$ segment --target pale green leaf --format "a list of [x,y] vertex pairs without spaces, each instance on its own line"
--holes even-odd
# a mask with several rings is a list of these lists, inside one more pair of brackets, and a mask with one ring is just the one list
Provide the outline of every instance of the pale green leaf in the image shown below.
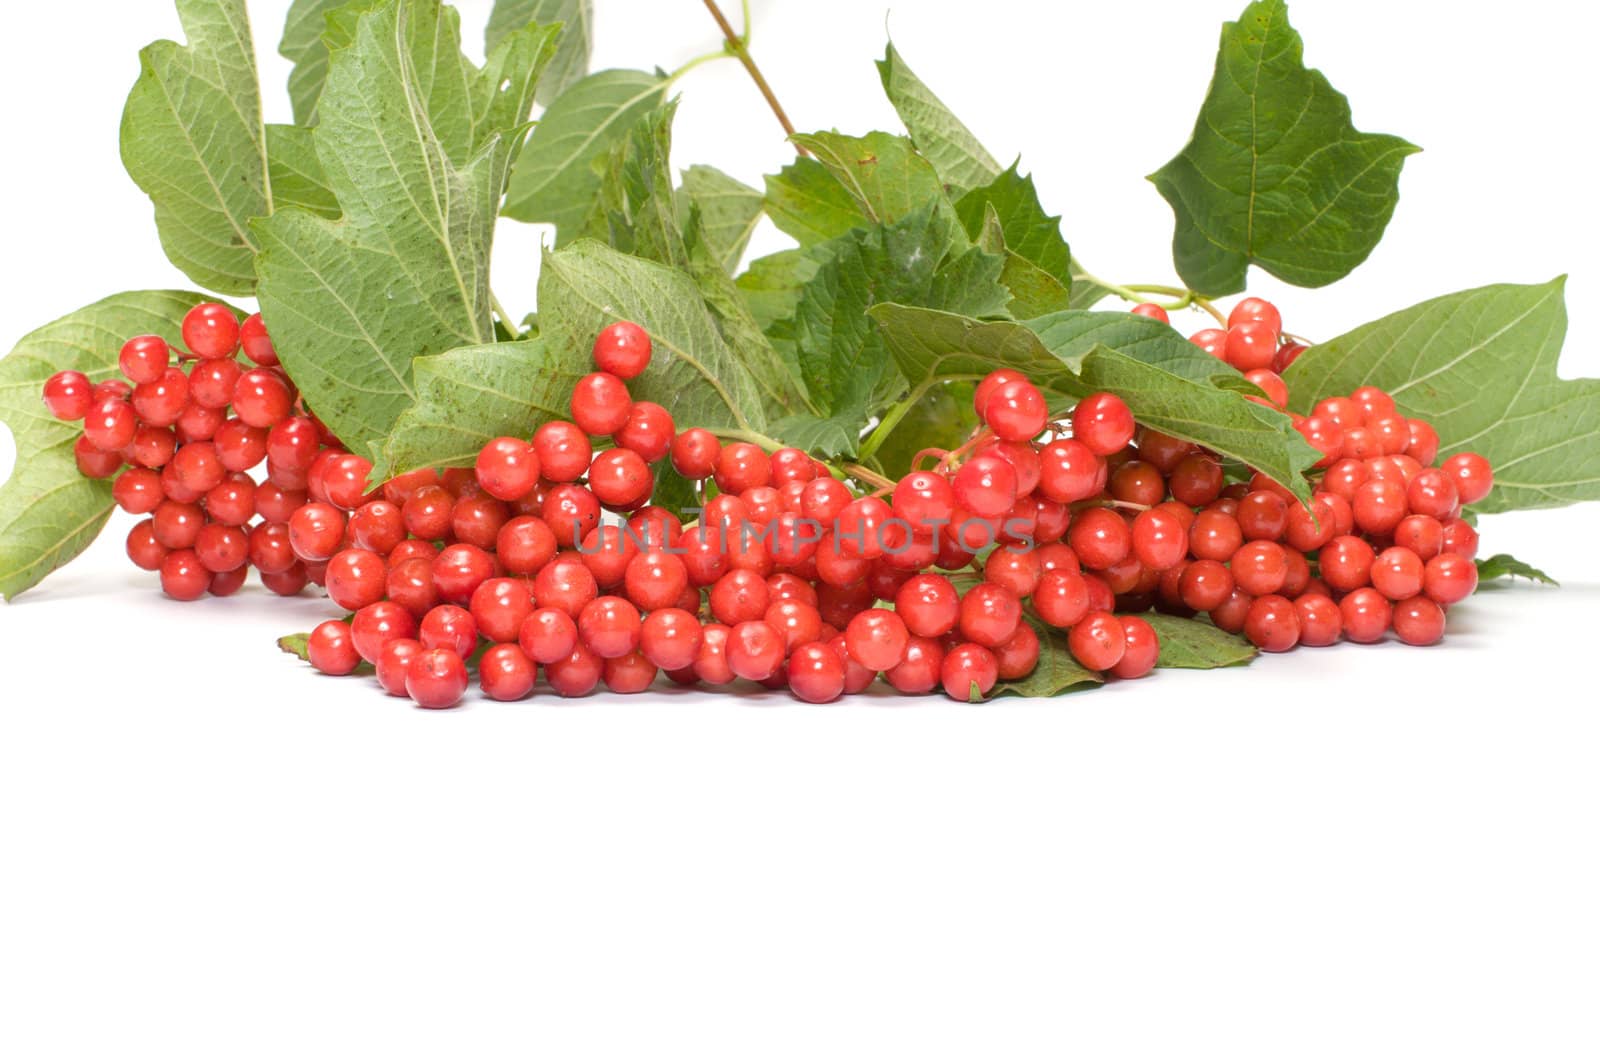
[[853,196],[822,164],[811,158],[799,157],[776,174],[765,177],[765,210],[777,228],[799,242],[803,247],[833,239],[867,223],[867,218]]
[[594,0],[496,0],[488,21],[485,34],[486,52],[492,52],[506,34],[532,23],[543,25],[562,24],[562,34],[555,54],[540,81],[536,97],[541,105],[548,106],[560,93],[587,74],[593,44]]
[[86,480],[77,470],[72,448],[82,425],[55,420],[41,404],[42,385],[58,370],[78,370],[96,382],[118,376],[118,354],[125,339],[149,333],[179,344],[183,314],[208,297],[182,291],[135,291],[112,296],[73,312],[24,336],[0,365],[0,418],[9,426],[16,445],[16,462],[10,479],[0,486],[0,596],[15,597],[82,552],[102,529],[113,507],[109,481]]
[[1148,613],[1141,616],[1156,631],[1160,645],[1157,667],[1185,669],[1209,669],[1247,664],[1259,655],[1257,649],[1245,639],[1222,631],[1206,620],[1185,618],[1156,613]]
[[670,410],[679,424],[727,432],[765,431],[766,423],[760,389],[721,335],[693,280],[681,271],[621,253],[594,241],[580,240],[564,249],[545,252],[540,273],[538,297],[541,334],[557,357],[579,352],[587,358],[599,329],[617,320],[631,320],[643,326],[652,337],[653,356],[648,370],[629,384],[635,399],[654,401]]
[[250,219],[272,212],[256,65],[244,0],[176,0],[188,45],[159,40],[140,52],[141,74],[127,98],[121,122],[121,156],[128,173],[154,204],[157,229],[167,257],[199,286],[229,294],[250,294],[255,288],[253,258],[258,248],[249,228]]
[[1210,296],[1243,291],[1251,262],[1289,283],[1316,288],[1344,277],[1367,258],[1384,232],[1398,199],[1397,185],[1404,158],[1420,149],[1395,136],[1361,133],[1353,126],[1348,102],[1319,71],[1304,67],[1302,38],[1289,24],[1285,0],[1257,0],[1223,30],[1212,83],[1187,146],[1151,178],[1175,212],[1174,260],[1187,286]]
[[868,222],[890,224],[905,217],[943,194],[942,186],[931,165],[915,151],[909,138],[876,131],[860,137],[830,131],[793,136],[794,143],[809,150],[843,188]]
[[1600,499],[1600,378],[1560,379],[1557,369],[1567,325],[1563,277],[1538,285],[1494,285],[1438,297],[1362,326],[1305,351],[1284,374],[1294,408],[1305,411],[1322,397],[1347,394],[1358,386],[1373,385],[1389,392],[1405,415],[1428,420],[1439,434],[1442,458],[1461,451],[1478,452],[1490,461],[1496,478],[1493,491],[1473,508],[1481,512],[1553,507]]
[[668,82],[660,74],[631,70],[607,70],[584,77],[555,98],[538,121],[514,170],[503,208],[504,215],[522,221],[555,224],[558,244],[569,242],[583,227],[600,189],[601,178],[593,165],[631,130],[639,119],[664,101]]
[[988,182],[999,174],[1000,167],[975,136],[909,68],[891,42],[877,65],[886,94],[910,133],[914,145],[930,163],[953,197]]
[[488,267],[496,211],[540,70],[553,52],[555,31],[531,27],[507,36],[481,71],[460,55],[457,15],[434,0],[386,0],[358,17],[351,42],[333,50],[312,139],[342,216],[335,220],[288,208],[254,225],[261,243],[259,299],[280,356],[311,409],[349,446],[386,438],[400,412],[414,401],[411,359],[493,339]]
[[1040,654],[1038,664],[1029,675],[1017,680],[1005,680],[996,684],[990,696],[1053,697],[1075,690],[1088,688],[1101,684],[1104,680],[1101,674],[1087,669],[1074,658],[1067,645],[1067,633],[1050,627],[1030,616],[1024,620],[1034,627],[1040,642]]
[[374,467],[374,481],[419,468],[471,467],[484,444],[502,435],[528,439],[540,424],[569,417],[569,402],[575,382],[593,368],[590,359],[567,350],[562,356],[549,349],[541,338],[468,347],[416,359],[413,369],[417,402],[401,414],[381,451],[381,467]]
[[329,51],[323,40],[328,14],[338,8],[353,5],[370,6],[371,0],[294,0],[290,7],[278,49],[279,54],[294,65],[288,79],[288,91],[296,125],[308,127],[316,122],[316,106],[326,79]]
[[308,127],[271,124],[266,127],[269,173],[277,209],[296,207],[330,218],[339,217],[339,206],[315,151],[314,137]]
[[1544,572],[1520,560],[1509,554],[1501,553],[1485,559],[1478,559],[1476,563],[1480,583],[1486,583],[1493,580],[1520,578],[1551,586],[1560,586],[1557,581]]
[[690,209],[698,211],[702,236],[706,245],[728,274],[735,273],[752,233],[763,214],[763,197],[760,192],[710,166],[696,165],[684,170],[679,195],[679,224],[687,232]]

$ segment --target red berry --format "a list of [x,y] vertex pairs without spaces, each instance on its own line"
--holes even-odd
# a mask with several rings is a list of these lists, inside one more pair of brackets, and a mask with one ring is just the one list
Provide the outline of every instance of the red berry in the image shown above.
[[641,630],[640,649],[644,656],[659,668],[666,671],[675,671],[692,666],[698,653],[702,638],[702,626],[692,613],[675,607],[654,610],[644,619]]
[[673,466],[680,475],[692,480],[703,480],[711,477],[715,472],[722,448],[715,435],[703,428],[690,428],[677,435],[671,444],[670,453]]
[[[940,643],[932,638],[912,636],[908,641],[901,661],[885,672],[884,677],[898,693],[914,695],[931,692],[940,685],[944,652]],[[859,663],[852,661],[855,667],[866,673],[869,683],[872,673]]]
[[572,421],[581,430],[591,436],[608,436],[621,429],[626,423],[631,405],[631,399],[626,385],[620,377],[607,372],[596,372],[581,378],[574,386],[570,401]]
[[1071,628],[1068,634],[1068,647],[1074,658],[1086,668],[1095,671],[1109,670],[1120,661],[1126,650],[1126,634],[1119,619],[1108,611],[1096,611],[1090,613]]
[[450,649],[442,648],[425,649],[411,658],[407,665],[405,681],[407,694],[421,707],[428,709],[446,709],[458,704],[467,689],[469,678],[462,657]]
[[1266,540],[1253,540],[1242,545],[1231,558],[1229,566],[1236,586],[1252,596],[1275,594],[1283,587],[1289,571],[1287,552],[1278,543]]
[[1003,588],[1020,599],[1032,594],[1042,573],[1036,555],[1030,550],[1018,550],[1003,548],[991,552],[984,565],[984,581]]
[[120,451],[132,442],[138,426],[138,418],[133,408],[128,402],[118,399],[106,399],[92,406],[85,418],[83,437],[91,447],[106,453]]
[[968,642],[958,644],[945,653],[940,666],[940,678],[947,695],[956,700],[965,702],[978,701],[987,696],[998,680],[998,663],[991,649]]
[[528,441],[511,437],[498,437],[485,444],[477,456],[475,470],[478,481],[485,491],[495,498],[505,501],[513,501],[529,493],[539,481],[540,467],[535,447]]
[[1083,576],[1074,569],[1059,568],[1043,574],[1033,594],[1034,609],[1047,624],[1058,629],[1067,629],[1081,621],[1090,611],[1090,589]]
[[1010,638],[993,650],[996,660],[998,678],[1004,680],[1020,679],[1032,673],[1037,665],[1040,654],[1040,642],[1038,634],[1030,623],[1020,623]]
[[575,618],[580,614],[583,608],[597,597],[598,586],[591,572],[574,553],[564,553],[558,555],[537,574],[534,580],[534,597],[538,606],[556,608]]
[[1389,627],[1393,611],[1390,603],[1381,593],[1370,587],[1361,587],[1345,595],[1339,603],[1344,632],[1347,638],[1357,643],[1370,643],[1380,641]]
[[967,641],[993,648],[1002,644],[1012,636],[1021,620],[1021,605],[1016,595],[1000,586],[986,582],[977,584],[963,595],[958,626],[961,636]]
[[619,657],[604,659],[602,676],[607,689],[617,694],[633,694],[642,693],[650,687],[659,671],[639,650]]
[[1444,609],[1433,600],[1427,597],[1418,596],[1396,603],[1394,607],[1391,622],[1393,630],[1402,641],[1410,645],[1423,646],[1435,644],[1443,637],[1446,621]]
[[809,641],[794,647],[788,660],[788,684],[797,698],[810,703],[827,703],[835,700],[843,693],[845,684],[845,662],[828,644],[820,641]]
[[568,657],[546,664],[546,678],[557,694],[563,697],[582,697],[590,693],[600,681],[604,673],[605,662],[579,642]]
[[1267,325],[1274,334],[1280,333],[1282,328],[1281,314],[1273,303],[1256,297],[1248,297],[1239,301],[1230,312],[1226,323],[1231,327],[1248,322],[1255,322]]
[[349,624],[338,620],[328,620],[318,625],[310,634],[307,645],[308,661],[318,670],[331,675],[348,675],[358,667],[362,659],[355,646]]
[[1009,462],[995,455],[979,454],[964,464],[956,473],[951,484],[954,503],[962,509],[979,518],[996,519],[1007,513],[1016,502],[1018,485],[1016,470]]
[[717,488],[724,493],[737,494],[755,487],[767,486],[770,478],[770,459],[761,448],[751,443],[734,442],[722,447],[718,455],[714,475]]
[[326,561],[337,552],[344,536],[345,526],[345,515],[335,507],[322,502],[311,502],[297,509],[288,523],[290,542],[297,557],[310,561]]
[[547,607],[536,609],[524,620],[518,636],[519,645],[530,658],[540,664],[550,664],[570,657],[579,642],[579,631],[573,618],[562,610]]
[[492,578],[480,584],[471,595],[469,608],[479,633],[485,638],[498,643],[513,642],[518,638],[525,622],[534,610],[533,598],[527,583],[523,580],[507,578]]
[[127,470],[118,476],[113,485],[112,494],[119,507],[130,514],[141,515],[153,512],[164,500],[159,473],[149,469],[136,468]]
[[534,687],[536,670],[535,665],[515,643],[504,643],[493,646],[485,652],[478,664],[480,688],[488,698],[498,701],[517,701],[529,695]]
[[593,346],[593,359],[598,368],[624,380],[632,379],[640,375],[648,366],[652,351],[651,337],[642,327],[630,321],[623,320],[612,323],[601,330]]
[[724,685],[732,682],[735,676],[728,664],[726,650],[731,628],[719,622],[704,625],[701,643],[692,666],[694,673],[699,680],[714,685]]
[[254,427],[269,428],[289,415],[293,400],[287,384],[274,370],[256,369],[241,374],[236,383],[233,398],[234,414],[243,422]]
[[615,509],[633,509],[648,499],[653,487],[653,476],[645,461],[634,451],[624,448],[616,448],[602,451],[595,457],[588,470],[589,489],[602,505]]
[[1370,571],[1370,582],[1373,587],[1392,601],[1399,601],[1416,596],[1422,591],[1424,578],[1424,563],[1413,551],[1401,546],[1395,546],[1385,550],[1376,557]]
[[261,315],[257,313],[249,316],[240,327],[239,334],[240,344],[246,356],[257,365],[267,367],[279,365],[279,358],[264,324]]
[[1133,551],[1133,536],[1127,521],[1111,508],[1096,507],[1082,511],[1068,528],[1068,542],[1084,567],[1095,570],[1104,570],[1125,560]]
[[1048,408],[1042,393],[1030,382],[1024,379],[1006,382],[995,388],[989,394],[982,415],[984,421],[997,436],[1006,441],[1024,442],[1035,438],[1042,433],[1048,418]]
[[230,359],[199,362],[190,370],[188,393],[192,401],[203,407],[219,410],[229,405],[235,392],[238,379],[243,372],[238,363]]
[[1294,604],[1286,597],[1273,593],[1257,597],[1251,603],[1244,620],[1244,633],[1253,644],[1269,652],[1283,652],[1294,648],[1300,637],[1300,618]]
[[1197,332],[1189,337],[1189,341],[1211,355],[1219,359],[1223,358],[1228,333],[1224,329],[1209,328]]
[[1136,679],[1146,675],[1155,668],[1160,652],[1160,642],[1156,631],[1146,620],[1133,616],[1119,618],[1124,631],[1125,645],[1123,655],[1109,670],[1111,675],[1120,679]]
[[356,611],[350,622],[350,634],[356,651],[363,660],[377,665],[381,660],[383,651],[389,643],[398,639],[414,640],[418,632],[418,623],[413,614],[400,604],[392,601],[378,601],[367,605]]
[[243,527],[217,523],[209,523],[202,528],[196,538],[194,549],[203,566],[210,572],[216,574],[233,572],[244,567],[248,561],[249,543],[248,534]]
[[1426,596],[1441,605],[1449,605],[1465,599],[1475,591],[1479,580],[1477,567],[1470,559],[1454,553],[1442,553],[1427,561],[1424,569],[1422,587]]
[[551,483],[570,483],[582,476],[589,466],[592,454],[588,436],[577,425],[563,421],[553,421],[540,426],[533,435],[533,443],[542,476]]
[[171,353],[166,341],[159,336],[145,335],[133,337],[124,343],[119,353],[118,366],[124,377],[135,384],[154,382],[162,377],[170,365]]
[[1095,454],[1104,456],[1114,454],[1128,445],[1132,440],[1135,429],[1134,417],[1127,405],[1117,396],[1102,392],[1091,395],[1080,401],[1073,411],[1071,420],[1073,436]]
[[93,404],[92,392],[93,387],[86,374],[73,370],[62,370],[47,378],[42,394],[44,404],[52,416],[65,421],[78,421],[85,417]]
[[1491,467],[1487,460],[1477,453],[1463,452],[1452,456],[1444,461],[1440,467],[1442,472],[1454,482],[1462,505],[1472,505],[1488,495],[1493,485],[1493,475]]
[[975,390],[974,397],[974,411],[981,420],[985,415],[985,410],[990,397],[997,389],[1006,384],[1017,381],[1026,381],[1025,375],[1017,371],[1009,369],[998,369],[991,372],[980,381]]
[[549,491],[541,507],[540,516],[561,546],[570,547],[582,542],[585,536],[600,523],[600,502],[589,489],[571,484],[560,484]]
[[1277,355],[1278,347],[1278,335],[1268,323],[1257,321],[1244,321],[1228,328],[1223,350],[1225,360],[1241,372],[1269,369]]
[[200,359],[213,359],[229,357],[239,348],[240,325],[232,310],[220,303],[208,302],[193,307],[184,317],[181,328],[183,341],[191,354]]
[[653,548],[641,552],[628,563],[623,581],[628,596],[640,609],[651,610],[670,607],[682,597],[689,584],[687,569],[678,555],[664,548]]
[[1165,309],[1158,304],[1150,303],[1141,303],[1131,308],[1129,312],[1135,315],[1150,318],[1166,324],[1170,323],[1169,315]]
[[1173,568],[1182,562],[1188,551],[1188,532],[1182,520],[1170,512],[1160,508],[1140,512],[1133,522],[1131,532],[1133,553],[1143,565],[1158,572]]
[[875,672],[880,672],[893,667],[903,658],[909,636],[906,624],[895,613],[885,609],[873,608],[860,612],[850,620],[844,632],[848,655],[863,666]]
[[445,604],[434,607],[420,621],[418,638],[426,649],[444,648],[450,650],[463,659],[470,657],[478,644],[478,632],[475,620],[469,611],[457,605]]
[[756,681],[764,680],[775,674],[783,663],[785,646],[782,634],[762,620],[751,620],[737,624],[729,630],[725,650],[728,666],[735,676]]
[[950,520],[954,504],[954,494],[948,479],[934,472],[916,471],[905,476],[896,485],[891,496],[893,516],[910,524],[915,534],[931,533],[941,523]]
[[147,519],[138,523],[129,531],[125,544],[127,555],[135,566],[146,571],[158,571],[167,555],[168,549],[155,538],[153,520]]
[[930,573],[921,573],[913,576],[901,585],[894,598],[895,612],[912,635],[928,638],[941,637],[954,629],[960,615],[960,598],[949,579],[941,575]]
[[653,463],[667,456],[673,445],[675,428],[673,419],[668,411],[656,403],[642,401],[632,404],[626,423],[614,436],[616,443],[636,453],[647,463]]
[[421,643],[413,638],[397,638],[385,642],[375,663],[377,678],[384,691],[392,696],[406,696],[406,674],[410,661],[424,650]]

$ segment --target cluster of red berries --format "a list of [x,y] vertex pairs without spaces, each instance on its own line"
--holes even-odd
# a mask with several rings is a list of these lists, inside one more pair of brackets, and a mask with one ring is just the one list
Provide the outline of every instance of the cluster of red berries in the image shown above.
[[[863,496],[806,453],[677,427],[666,408],[630,397],[629,383],[650,365],[651,338],[626,320],[604,328],[593,345],[596,369],[573,387],[569,420],[542,424],[529,439],[502,437],[485,444],[473,468],[407,472],[369,491],[370,462],[345,450],[298,401],[257,315],[240,326],[224,306],[204,303],[185,317],[182,337],[196,363],[186,375],[158,337],[130,339],[119,361],[130,384],[60,372],[45,385],[45,402],[58,417],[85,422],[77,453],[85,475],[111,477],[121,507],[148,517],[129,534],[128,553],[178,599],[234,592],[251,566],[281,595],[317,582],[352,618],[323,622],[310,635],[306,655],[321,672],[349,675],[367,661],[385,690],[437,709],[460,701],[474,661],[483,693],[501,701],[529,696],[540,672],[558,695],[644,691],[661,671],[680,684],[724,685],[743,678],[824,703],[883,679],[896,691],[967,698],[1032,673],[1041,655],[1040,632],[1056,628],[1081,665],[1123,680],[1152,670],[1161,646],[1143,611],[1200,614],[1268,650],[1397,636],[1418,645],[1441,637],[1446,607],[1475,589],[1477,535],[1459,514],[1493,485],[1484,459],[1462,453],[1433,468],[1439,438],[1373,387],[1324,401],[1295,425],[1324,456],[1310,507],[1264,476],[1229,485],[1218,457],[1195,445],[1140,427],[1121,398],[1100,392],[1058,412],[1023,374],[997,369],[975,389],[979,427],[960,449],[919,453],[906,476]],[[1275,408],[1289,398],[1278,371],[1297,355],[1270,303],[1243,300],[1225,332],[1211,329],[1193,340],[1246,373]],[[689,515],[652,505],[655,462],[702,486],[703,507]],[[1166,320],[1159,306],[1133,311]],[[240,345],[256,369],[234,360]]]
[[[113,479],[112,494],[121,509],[144,518],[127,535],[127,555],[142,569],[159,572],[162,589],[180,601],[237,592],[262,549],[258,541],[306,500],[304,477],[287,477],[273,457],[282,447],[281,433],[299,401],[258,314],[241,324],[227,306],[206,302],[189,310],[180,327],[184,351],[153,335],[131,337],[120,350],[120,375],[94,383],[81,371],[58,371],[43,386],[44,405],[57,419],[83,423],[74,451],[79,469],[87,478]],[[264,584],[283,595],[298,593],[308,581],[304,569],[260,567]],[[327,434],[320,426],[303,417],[309,446],[318,447]],[[249,472],[267,459],[267,480],[258,483]],[[267,523],[249,527],[257,516]],[[249,364],[237,360],[241,348]]]

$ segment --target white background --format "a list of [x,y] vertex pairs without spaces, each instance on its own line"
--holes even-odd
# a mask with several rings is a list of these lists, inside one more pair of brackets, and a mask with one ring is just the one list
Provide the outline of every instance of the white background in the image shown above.
[[[1600,724],[1590,682],[1598,582],[1592,506],[1484,521],[1486,551],[1514,550],[1565,580],[1564,589],[1492,589],[1454,611],[1443,647],[1306,650],[1221,674],[1168,673],[1085,697],[975,707],[883,697],[812,709],[776,695],[553,699],[430,715],[381,696],[368,681],[319,679],[271,645],[334,611],[324,600],[276,601],[254,586],[235,600],[176,605],[122,559],[120,521],[86,557],[0,612],[0,1057],[12,1060],[1175,1060],[1592,1060],[1600,1056]],[[1587,4],[1419,4],[1373,0],[1298,0],[1293,17],[1363,128],[1398,132],[1427,149],[1406,163],[1399,212],[1373,259],[1333,290],[1291,292],[1257,276],[1294,331],[1319,338],[1440,292],[1571,272],[1567,375],[1600,375],[1599,234],[1592,183],[1593,19]],[[1170,211],[1142,178],[1185,143],[1232,2],[1109,4],[897,0],[888,25],[908,61],[1005,161],[1020,152],[1083,260],[1114,280],[1169,281]],[[6,149],[0,351],[36,325],[118,289],[186,285],[161,256],[148,207],[116,158],[117,119],[142,43],[179,32],[163,0],[11,5],[0,85]],[[872,65],[884,42],[884,0],[756,0],[755,52],[799,127],[896,128]],[[788,157],[775,125],[736,64],[724,61],[684,78],[675,161],[713,163],[752,183]],[[676,66],[717,43],[698,0],[598,0],[596,66]],[[496,251],[497,290],[518,314],[531,308],[539,230],[508,224]],[[253,2],[270,120],[288,119],[275,41],[286,2]],[[462,4],[473,47],[487,2]],[[0,475],[13,453],[0,431]]]

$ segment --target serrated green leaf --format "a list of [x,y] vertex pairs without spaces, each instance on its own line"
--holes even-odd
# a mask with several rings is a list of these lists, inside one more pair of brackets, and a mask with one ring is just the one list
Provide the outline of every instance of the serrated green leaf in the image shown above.
[[179,291],[135,291],[112,296],[81,308],[26,335],[0,364],[0,417],[9,427],[15,442],[16,462],[10,479],[0,486],[0,596],[12,599],[82,552],[101,530],[113,508],[110,481],[87,480],[77,470],[72,448],[82,425],[55,420],[40,402],[43,385],[56,371],[78,370],[96,382],[118,376],[118,354],[126,338],[149,333],[179,344],[183,315],[207,296]]
[[314,125],[316,118],[316,103],[321,94],[327,73],[328,49],[323,39],[328,13],[353,2],[365,5],[369,0],[294,0],[290,7],[278,49],[279,54],[294,65],[288,79],[288,91],[296,125],[307,127]]
[[371,478],[376,482],[419,468],[470,467],[486,442],[501,436],[528,438],[541,423],[569,417],[569,398],[578,379],[593,368],[588,360],[569,350],[560,355],[549,349],[541,338],[460,348],[438,355],[418,358],[414,364],[416,400],[398,419],[386,441]]
[[690,276],[680,271],[618,252],[594,241],[580,240],[564,249],[545,252],[539,279],[538,301],[542,337],[560,357],[575,351],[587,358],[599,329],[622,318],[638,323],[651,334],[654,351],[649,369],[629,384],[634,398],[654,401],[670,410],[679,424],[726,432],[764,432],[766,423],[760,389],[723,338]]
[[1464,450],[1480,453],[1490,461],[1496,477],[1493,492],[1473,507],[1480,512],[1556,507],[1600,498],[1600,378],[1561,379],[1556,370],[1566,331],[1563,276],[1542,285],[1494,285],[1435,298],[1360,327],[1305,351],[1284,374],[1294,408],[1305,412],[1319,399],[1369,384],[1389,391],[1404,414],[1432,422],[1441,439],[1441,458]]
[[543,25],[562,24],[562,34],[555,54],[539,83],[536,95],[537,102],[547,107],[564,90],[587,74],[592,51],[594,12],[592,0],[496,0],[485,30],[485,52],[491,52],[507,34],[533,23]]
[[1031,175],[1020,175],[1016,163],[986,184],[972,189],[955,201],[955,209],[966,231],[973,239],[977,239],[983,228],[987,212],[992,209],[1000,226],[1006,247],[1069,287],[1072,281],[1070,249],[1061,232],[1061,217],[1047,214],[1041,206]]
[[1503,578],[1521,578],[1552,586],[1559,586],[1558,582],[1541,570],[1521,561],[1509,554],[1501,553],[1486,559],[1477,559],[1476,564],[1480,584]]
[[796,349],[806,389],[825,422],[808,429],[792,420],[784,423],[785,441],[828,441],[837,448],[823,453],[855,456],[861,431],[876,410],[875,396],[904,390],[866,311],[882,301],[902,301],[944,307],[975,314],[1003,310],[1009,295],[998,283],[1003,260],[968,244],[950,210],[939,201],[930,203],[893,224],[856,230],[816,249],[829,256],[802,292],[794,314]]
[[1185,669],[1211,669],[1246,664],[1258,656],[1257,648],[1243,638],[1223,632],[1208,621],[1178,617],[1156,613],[1147,613],[1140,616],[1156,631],[1160,644],[1157,667]]
[[1187,287],[1211,296],[1243,291],[1251,262],[1289,283],[1317,288],[1344,277],[1366,259],[1381,237],[1398,199],[1397,183],[1404,158],[1420,149],[1395,136],[1361,133],[1353,126],[1348,102],[1319,71],[1304,67],[1302,38],[1289,24],[1285,0],[1258,0],[1247,7],[1237,22],[1224,24],[1213,80],[1187,147],[1150,178],[1175,212],[1174,260]]
[[316,154],[314,140],[310,129],[302,126],[268,125],[266,131],[269,173],[276,209],[296,207],[324,217],[337,218],[340,212],[338,202],[328,184],[327,177]]
[[544,222],[556,225],[558,246],[569,242],[583,229],[602,184],[594,164],[628,133],[640,118],[664,102],[668,80],[659,74],[632,70],[609,70],[591,74],[571,85],[551,102],[532,132],[514,170],[501,213],[524,222]]
[[302,632],[282,636],[275,641],[281,651],[297,658],[303,662],[309,663],[309,632]]
[[358,16],[351,42],[333,51],[312,140],[342,214],[336,221],[291,208],[254,223],[262,250],[257,262],[261,306],[283,363],[311,408],[338,437],[355,447],[386,438],[400,413],[414,401],[411,359],[493,339],[488,267],[496,212],[539,73],[553,52],[555,31],[531,26],[508,36],[480,71],[460,54],[457,15],[435,0],[386,0]]
[[765,177],[765,210],[777,228],[806,247],[838,237],[867,222],[866,217],[848,190],[820,163],[813,158],[799,157],[776,174]]
[[985,322],[925,308],[886,304],[871,308],[899,368],[913,386],[932,379],[976,379],[1001,366],[1019,370],[1048,392],[1079,397],[1103,389],[1124,398],[1141,424],[1199,444],[1260,470],[1309,500],[1309,485],[1301,474],[1319,458],[1282,413],[1248,401],[1242,392],[1224,384],[1239,374],[1195,348],[1167,326],[1129,314],[1067,311],[1027,322]]
[[774,325],[792,317],[804,286],[814,277],[822,262],[822,257],[797,248],[781,251],[752,261],[746,271],[738,277],[736,283],[757,323],[769,333]]
[[1000,167],[975,136],[909,68],[891,42],[877,66],[886,94],[910,133],[913,142],[954,196],[990,181],[1000,172]]
[[829,131],[793,136],[793,142],[811,152],[843,188],[867,222],[888,225],[906,217],[942,195],[942,186],[931,165],[917,153],[908,138],[876,131],[860,137]]
[[1034,671],[1022,679],[997,682],[991,697],[1007,696],[1026,697],[1054,697],[1075,690],[1103,684],[1104,677],[1099,673],[1084,668],[1073,656],[1067,646],[1067,633],[1050,627],[1030,616],[1024,620],[1034,627],[1040,642],[1040,657]]
[[700,230],[707,247],[730,276],[736,272],[752,233],[763,214],[763,194],[711,166],[697,165],[684,170],[678,196],[680,227],[688,231],[690,210],[698,211]]
[[249,229],[249,220],[272,212],[256,65],[244,0],[175,0],[188,45],[159,40],[140,51],[141,73],[126,101],[121,122],[121,156],[128,173],[154,204],[158,232],[167,257],[199,286],[227,294],[250,294],[256,285],[252,261],[258,247]]

